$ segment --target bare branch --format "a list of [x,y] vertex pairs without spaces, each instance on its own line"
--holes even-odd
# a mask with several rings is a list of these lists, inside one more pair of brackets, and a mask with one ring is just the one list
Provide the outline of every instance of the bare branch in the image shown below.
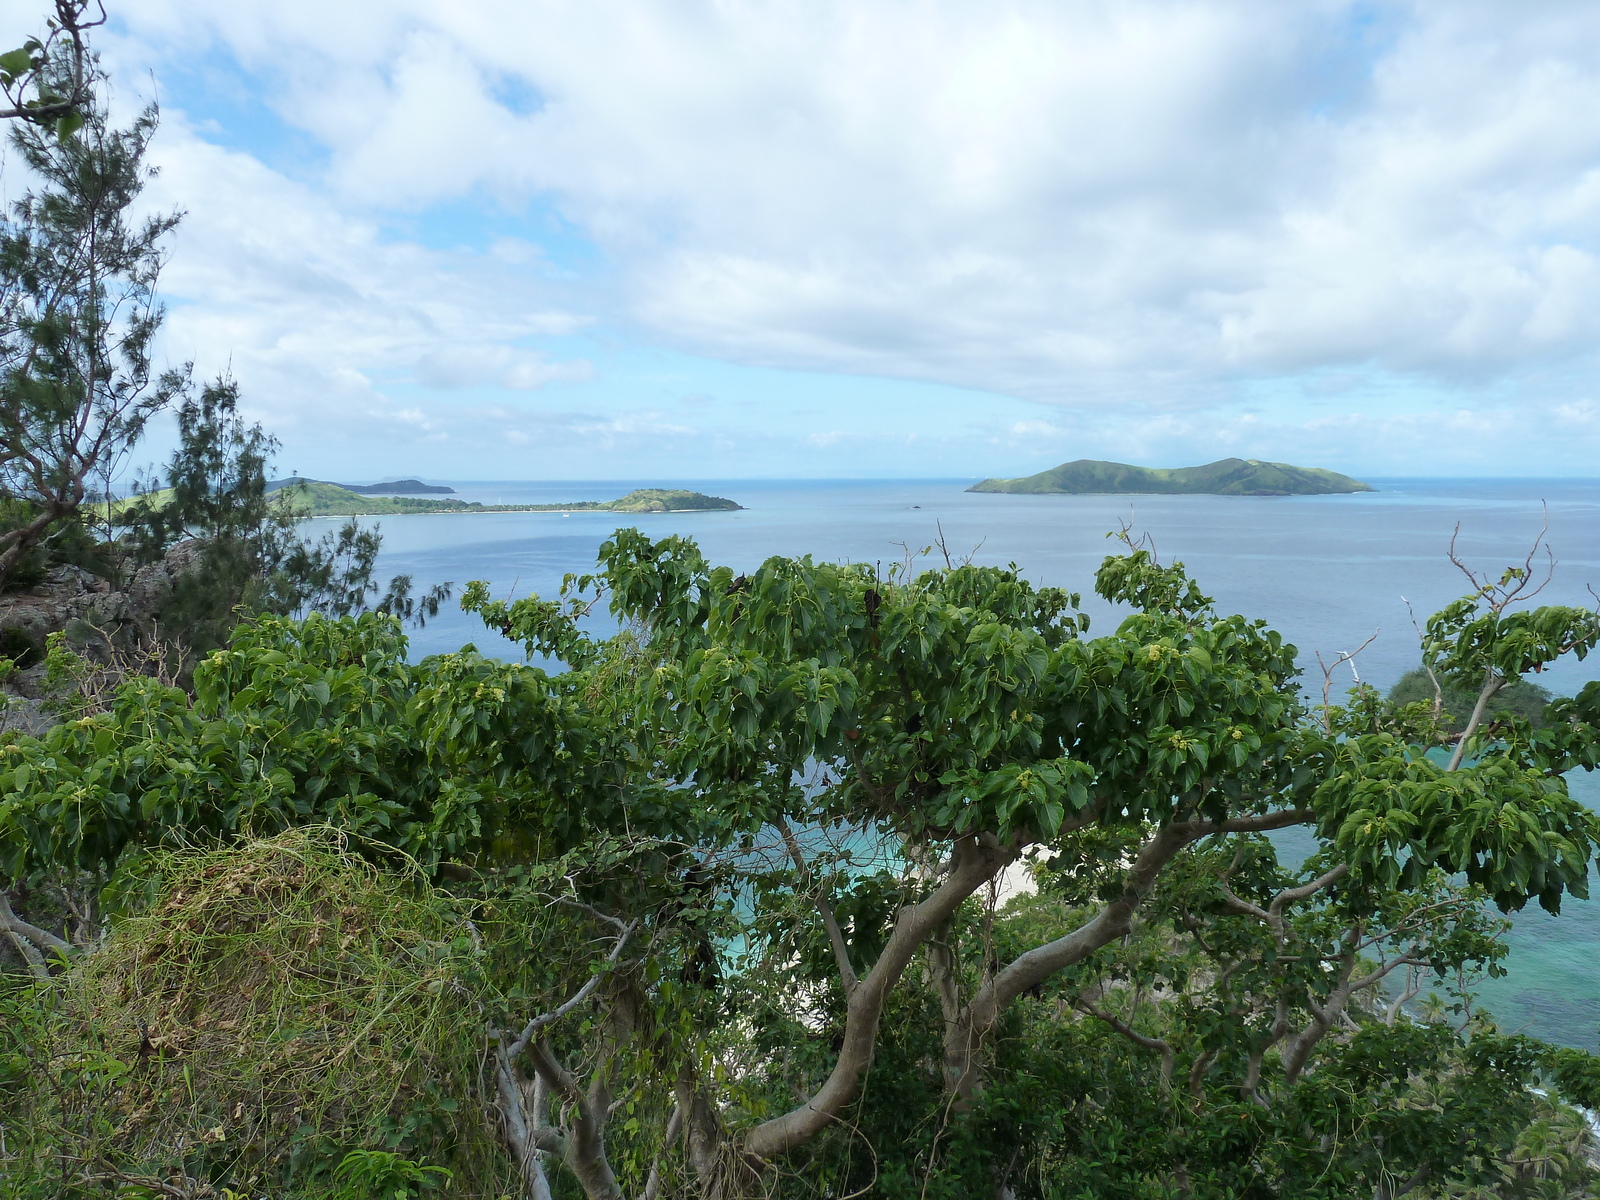
[[1251,902],[1245,900],[1239,897],[1225,884],[1219,884],[1219,889],[1222,894],[1227,907],[1242,915],[1253,916],[1264,922],[1273,923],[1273,917],[1268,911]]
[[[1088,1000],[1079,1000],[1074,1005],[1080,1010],[1104,1022],[1126,1039],[1142,1047],[1157,1051],[1161,1057],[1161,1077],[1163,1082],[1170,1085],[1174,1071],[1175,1055],[1173,1047],[1163,1039],[1140,1034],[1128,1023],[1107,1012],[1096,1007]],[[1130,1020],[1136,1013],[1139,997],[1135,994],[1130,1013]]]
[[[1431,663],[1424,657],[1422,667],[1434,690],[1433,718],[1437,722],[1441,717],[1443,710],[1443,688]],[[1426,646],[1426,636],[1409,599],[1402,596],[1407,608],[1413,626],[1417,633],[1420,645]]]
[[1483,684],[1471,715],[1464,730],[1457,740],[1446,770],[1450,772],[1456,771],[1463,760],[1468,743],[1478,730],[1489,701],[1508,681],[1492,668],[1486,668]]
[[1289,1033],[1289,1006],[1287,994],[1280,994],[1275,1005],[1275,1017],[1267,1039],[1253,1048],[1248,1058],[1246,1074],[1240,1090],[1246,1098],[1263,1103],[1259,1090],[1260,1075],[1266,1052],[1284,1038]]
[[942,529],[942,522],[936,520],[937,539],[935,544],[939,548],[947,569],[953,569],[954,565]]
[[1197,1099],[1201,1097],[1204,1079],[1217,1057],[1217,1051],[1207,1051],[1196,1057],[1188,1076],[1187,1084],[1189,1093]]
[[621,1200],[621,1194],[605,1154],[604,1143],[605,1105],[595,1103],[595,1097],[585,1093],[575,1078],[555,1057],[545,1037],[541,1034],[527,1046],[529,1059],[536,1071],[569,1107],[569,1134],[560,1141],[565,1163],[579,1179],[587,1195],[598,1200]]
[[[849,956],[848,949],[824,886],[819,884],[814,897],[814,902],[828,936],[836,961],[844,992],[848,995],[860,984]],[[775,822],[796,866],[802,887],[812,887],[811,872],[797,840],[781,815]]]
[[64,939],[17,917],[12,909],[9,898],[4,889],[0,889],[0,921],[9,929],[20,933],[27,937],[42,949],[67,954],[72,948],[70,943]]
[[1305,884],[1280,891],[1271,902],[1269,912],[1280,919],[1285,905],[1302,901],[1331,886],[1349,874],[1349,867],[1345,864],[1340,864]]
[[6,933],[35,976],[41,979],[49,979],[49,969],[43,951],[65,954],[72,950],[69,942],[16,916],[4,889],[0,889],[0,929]]
[[1390,1026],[1394,1025],[1402,1008],[1419,994],[1422,984],[1423,974],[1416,964],[1409,964],[1407,970],[1407,982],[1385,1011],[1385,1023]]
[[630,927],[624,923],[622,919],[574,898],[562,896],[553,898],[555,903],[574,908],[592,917],[598,921],[611,925],[624,935],[630,931]]
[[[598,919],[621,928],[603,965],[563,1004],[530,1020],[515,1040],[499,1031],[496,1055],[498,1093],[507,1137],[517,1155],[529,1200],[546,1200],[549,1190],[538,1155],[544,1152],[560,1153],[591,1196],[617,1196],[616,1183],[604,1153],[603,1128],[608,1115],[603,1081],[598,1075],[591,1093],[586,1095],[574,1076],[558,1062],[542,1032],[586,1001],[594,992],[610,967],[618,961],[639,921],[623,922],[578,901],[567,901]],[[570,1136],[543,1125],[544,1086],[560,1094],[573,1113]],[[523,1089],[513,1064],[525,1051],[536,1073],[536,1093],[531,1120],[523,1103]]]
[[[558,1132],[542,1125],[539,1097],[534,1098],[531,1113],[527,1098],[527,1088],[518,1075],[514,1061],[502,1045],[496,1052],[496,1077],[498,1104],[505,1138],[516,1160],[523,1179],[525,1200],[551,1200],[551,1193],[540,1156],[545,1152],[564,1153],[565,1145]],[[542,1076],[536,1076],[536,1087],[542,1083]]]
[[[1556,562],[1551,548],[1545,539],[1549,529],[1548,505],[1545,501],[1542,505],[1543,517],[1540,531],[1536,536],[1521,568],[1507,572],[1507,576],[1497,583],[1487,576],[1481,576],[1466,564],[1455,551],[1461,526],[1458,522],[1452,535],[1448,552],[1449,560],[1467,577],[1475,592],[1486,600],[1491,611],[1497,615],[1514,603],[1531,600],[1541,593],[1552,581]],[[1534,577],[1533,563],[1543,548],[1547,562],[1544,578],[1532,591],[1527,591]]]
[[1412,955],[1402,955],[1394,960],[1381,965],[1365,975],[1350,981],[1349,989],[1352,993],[1373,987],[1401,966],[1413,967],[1425,965],[1427,959]]
[[640,1200],[656,1200],[662,1184],[661,1169],[662,1159],[681,1134],[683,1119],[683,1109],[681,1103],[675,1103],[664,1134],[662,1150],[652,1165]]
[[1324,677],[1322,706],[1324,729],[1328,728],[1328,715],[1331,705],[1332,674],[1340,666],[1350,662],[1358,684],[1360,682],[1359,675],[1355,673],[1354,660],[1361,653],[1378,637],[1381,630],[1376,631],[1366,639],[1353,651],[1342,651],[1330,662],[1324,662],[1320,651],[1316,652],[1315,656]]
[[[598,986],[605,973],[603,969],[595,971],[573,996],[555,1009],[534,1017],[529,1021],[515,1040],[506,1047],[506,1053],[513,1058],[523,1052],[529,1045],[535,1034],[564,1017],[585,1001]],[[638,925],[638,920],[625,924],[603,966],[613,966],[621,955],[629,938]]]

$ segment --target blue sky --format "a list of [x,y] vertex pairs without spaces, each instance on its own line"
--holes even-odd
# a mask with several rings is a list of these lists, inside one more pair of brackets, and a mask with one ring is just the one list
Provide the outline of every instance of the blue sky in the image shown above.
[[[283,439],[282,466],[325,478],[670,478],[1016,475],[1081,456],[1177,466],[1234,454],[1333,467],[1359,475],[1595,475],[1600,437],[1600,8],[1588,3],[1298,3],[1261,0],[710,2],[312,0],[119,0],[99,43],[122,105],[158,94],[164,113],[152,203],[186,210],[162,286],[171,310],[162,352],[207,374],[231,367],[254,415]],[[7,0],[0,12],[18,35],[38,25],[41,7]]]

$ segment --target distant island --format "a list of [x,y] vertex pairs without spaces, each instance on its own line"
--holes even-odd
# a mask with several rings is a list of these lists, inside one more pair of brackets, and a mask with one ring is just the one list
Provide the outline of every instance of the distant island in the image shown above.
[[[742,511],[742,506],[731,500],[682,489],[642,488],[612,501],[582,501],[554,504],[486,504],[455,499],[435,499],[359,492],[344,485],[297,477],[267,482],[266,491],[280,495],[304,516],[376,516],[441,513],[579,512],[652,513]],[[142,500],[158,507],[166,502],[168,489],[115,501],[112,512],[119,513]]]
[[636,490],[614,501],[582,501],[554,504],[488,504],[451,499],[418,498],[408,495],[385,495],[357,491],[344,485],[298,478],[269,484],[270,489],[284,491],[290,502],[309,516],[374,516],[431,513],[582,512],[597,511],[638,514],[676,512],[737,511],[743,508],[734,501],[687,490],[650,488]]
[[1012,479],[987,479],[969,488],[968,492],[1026,494],[1168,494],[1266,496],[1318,495],[1369,492],[1375,489],[1345,475],[1325,469],[1299,467],[1282,463],[1229,458],[1201,466],[1169,469],[1141,467],[1099,460],[1076,460],[1028,477]]
[[443,495],[454,494],[455,489],[441,485],[428,485],[416,479],[406,479],[365,485],[341,484],[337,485],[349,491],[366,495]]
[[[331,484],[347,491],[364,495],[443,495],[454,494],[455,489],[441,485],[428,485],[416,479],[386,481],[368,485],[350,484]],[[267,492],[271,493],[290,486],[321,482],[298,477],[269,481],[266,485]]]

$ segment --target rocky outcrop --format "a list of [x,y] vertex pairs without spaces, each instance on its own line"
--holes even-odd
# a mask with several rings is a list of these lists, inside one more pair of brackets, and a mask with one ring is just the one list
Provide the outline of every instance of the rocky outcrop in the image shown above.
[[57,565],[34,587],[0,595],[0,657],[10,658],[19,666],[0,686],[4,696],[3,727],[37,733],[55,722],[46,704],[52,693],[43,659],[48,635],[61,631],[73,649],[92,662],[110,665],[119,651],[144,645],[161,634],[163,614],[177,578],[196,566],[200,544],[191,540],[171,548],[161,562],[135,567],[132,563],[122,587],[73,565]]

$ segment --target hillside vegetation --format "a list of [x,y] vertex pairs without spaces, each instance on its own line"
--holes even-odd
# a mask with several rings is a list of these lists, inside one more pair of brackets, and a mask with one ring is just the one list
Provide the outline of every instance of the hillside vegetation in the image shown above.
[[[1433,682],[1421,667],[1405,674],[1390,690],[1387,698],[1393,706],[1439,703],[1441,728],[1450,733],[1459,734],[1464,729],[1477,701],[1477,690],[1441,678],[1437,694]],[[1522,718],[1537,727],[1543,724],[1545,710],[1553,696],[1548,689],[1527,679],[1515,679],[1486,701],[1483,719],[1488,722],[1507,717]]]
[[1229,458],[1201,466],[1169,469],[1141,467],[1106,461],[1081,459],[1026,477],[1011,479],[987,479],[967,490],[973,492],[1027,494],[1194,494],[1271,496],[1339,494],[1372,491],[1372,487],[1334,471],[1256,460]]
[[[1545,705],[1541,727],[1472,710],[1460,733],[1359,683],[1344,704],[1308,699],[1295,650],[1263,622],[1217,607],[1188,573],[1125,541],[1091,578],[1097,596],[1125,613],[1094,633],[1078,596],[995,567],[852,564],[774,557],[756,567],[713,564],[691,540],[620,528],[598,549],[598,573],[510,602],[470,582],[462,606],[525,651],[523,663],[463,650],[416,661],[395,616],[260,613],[195,663],[189,689],[133,675],[85,716],[0,742],[0,1192],[9,1200],[259,1200],[783,1200],[1115,1197],[1122,1200],[1595,1200],[1595,1141],[1579,1107],[1600,1109],[1600,1056],[1500,1029],[1474,996],[1477,980],[1510,972],[1502,911],[1586,897],[1600,819],[1567,790],[1566,772],[1600,762],[1600,680]],[[1425,621],[1422,667],[1488,698],[1600,646],[1600,616],[1585,608],[1507,608],[1538,590],[1521,568],[1487,579]],[[1313,853],[1280,862],[1271,831],[1297,828]],[[1001,883],[1020,865],[1034,887],[1005,898]]]

